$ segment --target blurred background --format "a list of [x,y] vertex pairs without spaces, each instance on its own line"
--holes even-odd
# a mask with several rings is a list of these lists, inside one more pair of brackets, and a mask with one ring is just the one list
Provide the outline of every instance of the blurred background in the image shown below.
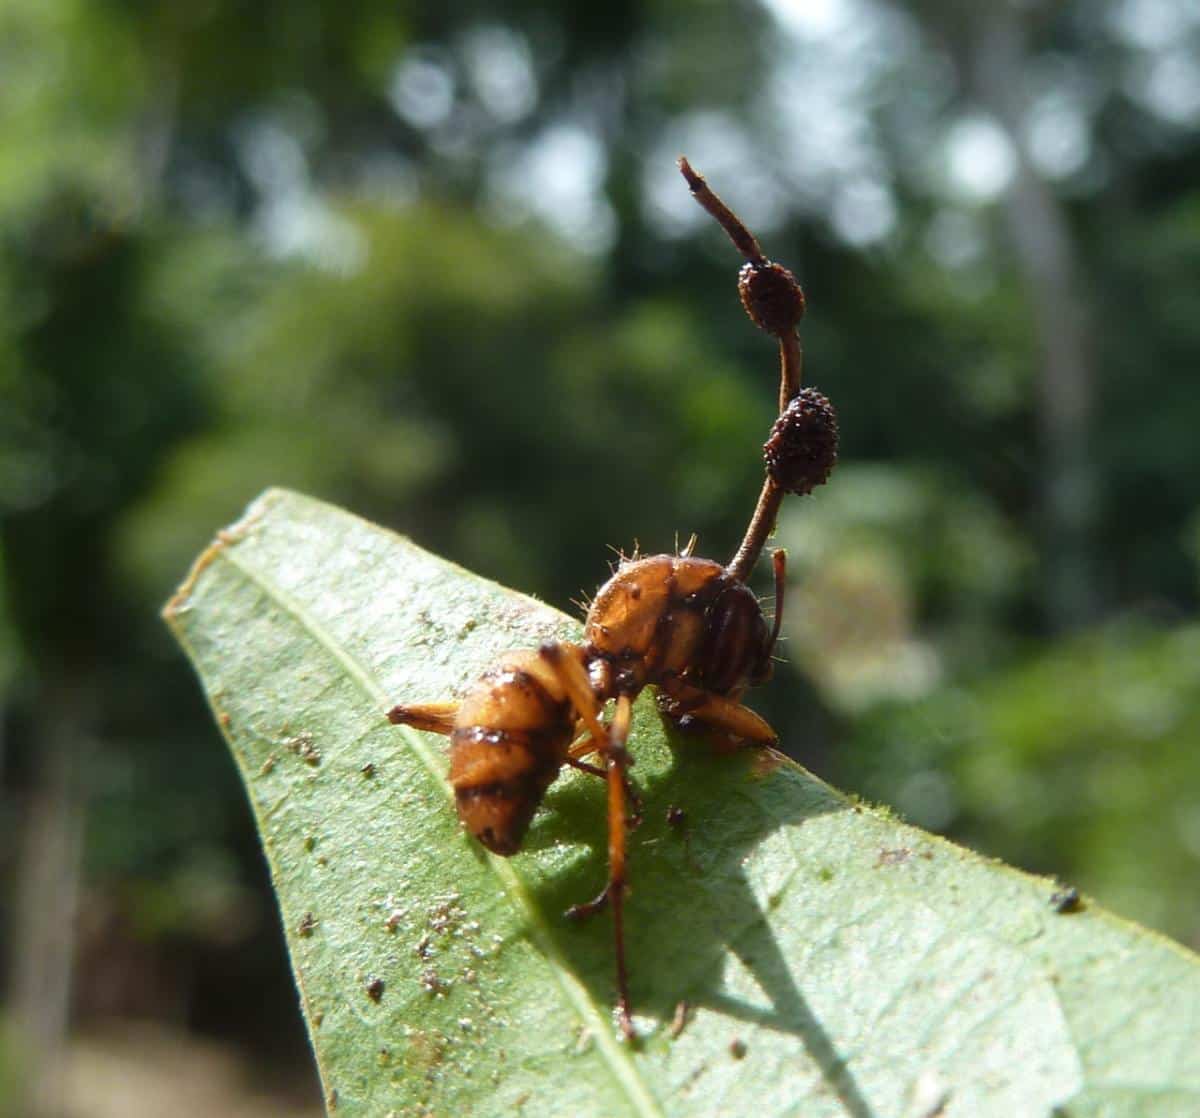
[[690,198],[674,166],[683,151],[807,288],[806,374],[840,409],[842,462],[828,487],[785,506],[778,534],[793,556],[786,667],[755,699],[799,758],[828,780],[987,853],[1076,884],[1118,912],[1200,947],[1200,380],[1200,8],[1186,0],[1044,0],[966,6],[947,0],[836,0],[448,3],[203,0],[5,0],[0,15],[0,1106],[13,1115],[315,1115],[321,1108],[265,870],[239,783],[188,667],[157,618],[160,606],[208,539],[266,485],[296,486],[401,530],[432,550],[564,608],[607,576],[608,545],[663,550],[697,530],[702,554],[728,557],[740,536],[761,480],[759,448],[775,411],[776,350],[739,309],[734,250]]

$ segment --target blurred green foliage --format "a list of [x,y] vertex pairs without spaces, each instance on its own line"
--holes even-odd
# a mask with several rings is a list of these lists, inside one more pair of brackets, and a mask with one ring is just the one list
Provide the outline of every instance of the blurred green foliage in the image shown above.
[[6,1017],[0,1020],[0,1115],[8,1116],[13,1113],[10,1102],[14,1097],[16,1077],[13,1066],[13,1032],[10,1021]]
[[[291,997],[248,814],[189,677],[158,624],[157,607],[213,532],[267,484],[296,486],[393,526],[472,569],[565,606],[603,581],[610,546],[662,550],[697,530],[702,554],[726,555],[735,545],[759,485],[758,447],[774,413],[774,352],[736,305],[733,251],[694,209],[670,162],[682,147],[806,285],[808,374],[839,407],[844,461],[826,490],[786,508],[779,537],[794,553],[789,659],[812,701],[784,710],[767,687],[757,701],[820,774],[1027,867],[1062,873],[1118,910],[1200,944],[1200,909],[1179,886],[1200,863],[1195,626],[1200,407],[1194,372],[1200,345],[1200,108],[1187,100],[1200,26],[1181,4],[1031,4],[1022,9],[1028,152],[1066,230],[1091,345],[1086,543],[1098,607],[1063,631],[1043,597],[1056,546],[1045,521],[1052,451],[1041,415],[1046,341],[1035,330],[1037,299],[1004,219],[1006,150],[969,75],[984,23],[943,4],[655,6],[326,4],[160,6],[137,0],[11,0],[0,12],[0,741],[6,825],[16,832],[38,777],[49,714],[72,704],[87,817],[83,954],[167,960],[168,1003],[196,1025],[226,1028],[218,1002],[254,1007],[246,1031]],[[82,974],[80,1011],[112,1001]],[[5,880],[18,878],[17,845],[5,851]],[[153,995],[123,1008],[153,1013]]]

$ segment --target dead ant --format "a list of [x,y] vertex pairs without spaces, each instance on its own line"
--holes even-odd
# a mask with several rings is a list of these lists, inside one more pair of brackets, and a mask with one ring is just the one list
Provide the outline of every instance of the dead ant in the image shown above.
[[[589,916],[609,904],[613,910],[619,1021],[625,1038],[632,1040],[623,927],[629,799],[627,742],[634,698],[649,684],[658,687],[660,709],[673,721],[707,730],[721,749],[775,744],[776,735],[767,722],[740,702],[745,689],[769,679],[782,617],[786,571],[784,551],[774,551],[775,617],[770,626],[746,581],[772,530],[784,492],[806,493],[826,480],[836,458],[837,423],[828,400],[811,389],[800,390],[801,351],[795,329],[804,311],[804,295],[790,271],[766,259],[754,237],[683,158],[678,163],[695,199],[721,224],[747,262],[739,273],[739,292],[750,319],[779,340],[781,359],[780,414],[764,447],[768,474],[745,537],[728,566],[692,555],[695,538],[682,553],[624,560],[590,605],[582,644],[555,642],[505,655],[468,690],[462,701],[395,706],[389,713],[390,721],[451,737],[450,776],[461,821],[494,854],[516,854],[535,811],[564,764],[604,778],[608,789],[608,881],[599,897],[567,911],[574,918]],[[616,700],[610,724],[602,722],[603,707]],[[601,755],[603,768],[583,760],[592,752]]]

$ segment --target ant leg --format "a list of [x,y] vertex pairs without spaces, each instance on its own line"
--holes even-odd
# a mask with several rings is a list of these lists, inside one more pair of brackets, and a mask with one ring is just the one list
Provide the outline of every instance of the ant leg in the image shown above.
[[581,771],[607,779],[607,774],[605,770],[599,767],[577,759],[568,754],[564,762],[569,766]]
[[732,739],[758,746],[774,746],[779,738],[768,723],[757,713],[733,699],[705,692],[697,688],[671,681],[663,684],[663,692],[670,697],[664,705],[664,713],[676,721],[686,717],[718,732],[717,752],[731,752],[738,747]]
[[[582,665],[577,659],[566,654],[562,645],[548,642],[539,649],[539,654],[555,673],[588,734],[571,745],[564,760],[568,765],[608,777],[611,770],[583,763],[581,758],[593,752],[608,756],[613,748],[611,744],[611,730],[600,721],[601,705]],[[607,902],[603,892],[595,901],[573,907],[568,914],[574,917],[590,916]],[[640,811],[640,801],[630,788],[623,768],[630,763],[626,755],[622,761],[621,772],[631,799]],[[619,751],[624,754],[623,740]]]
[[574,741],[568,749],[568,758],[576,760],[582,759],[592,753],[601,752],[602,746],[598,745],[595,739],[590,733]]
[[[595,751],[605,755],[609,748],[609,731],[600,720],[600,705],[583,666],[576,658],[567,654],[562,644],[549,642],[539,648],[539,655],[554,673],[565,694],[579,716],[579,722],[588,733],[570,745],[563,762],[570,766],[608,779],[608,772],[604,768],[584,762],[580,759]],[[567,914],[574,916],[589,915],[603,906],[607,899],[603,892],[596,900],[586,905],[576,905]]]
[[591,736],[593,748],[606,749],[610,734],[600,719],[600,704],[591,685],[583,665],[576,656],[568,654],[564,645],[557,642],[548,642],[539,647],[538,654],[556,675],[568,699]]
[[[580,660],[565,654],[563,645],[547,642],[538,652],[556,674],[560,683],[580,717],[580,721],[589,733],[571,745],[564,760],[568,764],[586,771],[602,771],[594,766],[585,767],[577,763],[591,752],[606,753],[615,746],[609,745],[611,732],[600,720],[601,705]],[[642,804],[640,797],[633,787],[626,770],[632,763],[632,759],[624,755],[621,762],[621,774],[633,811],[633,826],[640,824]]]
[[632,702],[627,694],[618,698],[611,730],[610,744],[605,751],[608,765],[608,833],[609,879],[602,893],[593,901],[574,906],[566,913],[570,919],[590,917],[610,903],[613,911],[616,973],[618,990],[618,1013],[621,1031],[627,1041],[636,1038],[630,1015],[624,932],[624,898],[626,887],[626,841],[628,824],[626,816],[626,796],[627,784],[624,770],[627,762],[626,745],[631,722]]
[[397,705],[389,711],[387,717],[393,724],[408,725],[420,730],[444,735],[448,735],[452,732],[459,705],[454,702],[440,702],[427,704]]
[[618,1013],[621,1031],[626,1039],[631,1041],[636,1038],[630,1017],[624,934],[623,905],[626,884],[626,801],[627,779],[625,772],[628,761],[626,746],[632,718],[632,701],[629,695],[621,695],[617,701],[612,726],[606,729],[599,717],[600,705],[581,662],[566,653],[562,645],[550,643],[541,646],[539,654],[555,672],[569,699],[606,759],[608,792],[608,835],[609,877],[605,888],[596,899],[569,909],[567,915],[574,919],[590,916],[610,903],[613,909],[618,997]]
[[[606,772],[597,766],[584,763],[580,759],[594,752],[602,752],[603,747],[597,746],[594,738],[590,734],[573,743],[568,751],[565,763],[575,768],[606,777]],[[635,828],[641,824],[643,812],[643,801],[635,785],[625,771],[626,793],[629,798],[631,812],[630,817],[630,825]],[[632,766],[633,758],[626,758],[626,768]]]
[[693,718],[718,730],[725,731],[754,745],[774,746],[778,740],[778,736],[770,725],[759,715],[748,707],[719,696],[710,696],[701,704],[689,712]]
[[571,906],[567,909],[564,915],[570,920],[579,922],[592,917],[605,909],[609,902],[609,886],[607,883],[603,890],[591,901],[581,902]]
[[613,910],[618,996],[618,1014],[622,1033],[629,1042],[636,1037],[631,1021],[625,953],[623,908],[626,885],[626,848],[627,826],[625,795],[627,784],[625,770],[627,759],[626,748],[632,713],[632,701],[626,693],[618,698],[612,726],[608,753],[609,875],[608,892]]

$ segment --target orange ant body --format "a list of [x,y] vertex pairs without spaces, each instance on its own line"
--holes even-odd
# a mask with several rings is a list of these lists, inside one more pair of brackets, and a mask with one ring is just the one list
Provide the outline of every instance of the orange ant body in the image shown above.
[[[489,850],[504,857],[516,853],[545,792],[566,764],[605,778],[608,789],[609,879],[599,898],[568,910],[569,917],[588,916],[608,904],[613,908],[619,1019],[623,1035],[632,1040],[623,929],[628,801],[632,796],[626,747],[634,698],[649,684],[658,687],[660,707],[669,718],[706,728],[721,748],[775,744],[772,727],[740,701],[745,689],[769,679],[781,621],[786,570],[784,552],[773,552],[776,600],[775,621],[770,626],[746,581],[772,529],[784,492],[804,493],[825,481],[836,457],[836,421],[825,397],[799,387],[800,350],[795,328],[805,308],[802,291],[790,272],[766,259],[754,238],[682,158],[680,168],[698,202],[721,223],[747,261],[739,276],[739,292],[752,321],[779,339],[781,355],[780,413],[765,447],[768,475],[745,538],[729,566],[691,555],[692,543],[679,555],[660,555],[624,561],[597,594],[588,612],[582,644],[558,642],[507,654],[469,689],[460,703],[398,705],[389,712],[390,721],[451,737],[450,778],[462,824]],[[616,700],[610,724],[601,720],[605,703]],[[604,768],[583,761],[591,753],[600,753]]]

